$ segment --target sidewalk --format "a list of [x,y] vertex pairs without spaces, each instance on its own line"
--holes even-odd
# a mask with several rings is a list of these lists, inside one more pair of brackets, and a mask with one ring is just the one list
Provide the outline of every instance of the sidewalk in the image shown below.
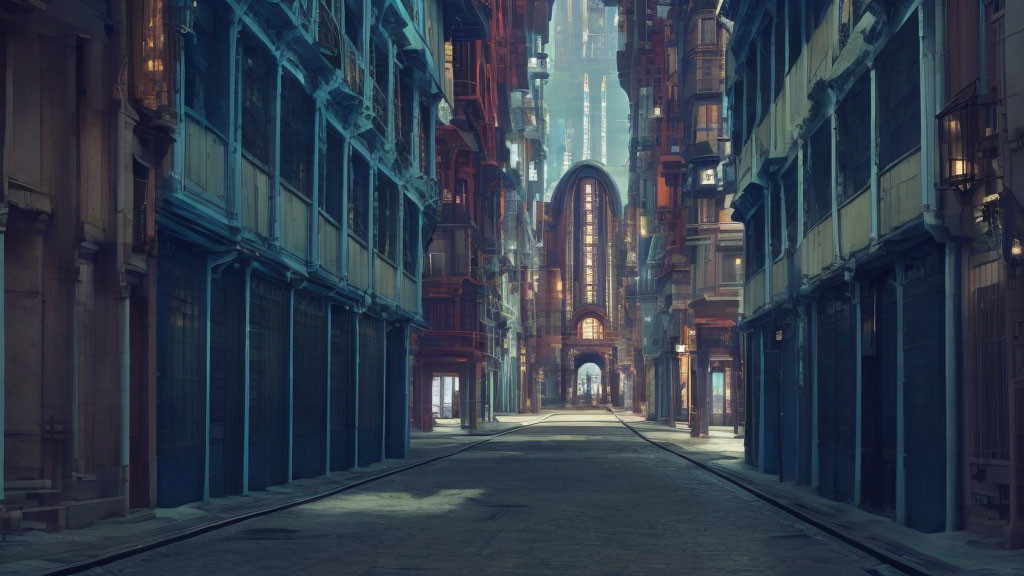
[[1008,551],[998,548],[993,539],[968,531],[933,534],[925,534],[897,524],[887,518],[819,496],[810,486],[800,486],[792,481],[780,483],[777,476],[761,473],[744,462],[743,439],[735,439],[731,429],[713,427],[709,438],[692,438],[688,427],[672,428],[645,419],[633,413],[615,410],[614,414],[630,428],[662,447],[700,463],[788,509],[795,511],[884,555],[929,574],[973,574],[977,575],[1024,574],[1024,550]]
[[328,477],[297,480],[291,483],[242,496],[232,496],[188,504],[177,508],[138,511],[127,517],[110,518],[83,529],[58,532],[26,531],[21,534],[8,535],[6,542],[0,542],[0,574],[29,576],[58,573],[71,573],[100,558],[117,557],[131,551],[181,539],[275,509],[290,506],[368,481],[376,477],[442,457],[487,440],[486,436],[491,436],[538,422],[548,417],[551,413],[536,415],[497,415],[497,421],[470,433],[455,427],[428,433],[412,431],[410,435],[410,457],[403,460],[390,459],[363,468],[333,473]]
[[438,420],[431,432],[423,432],[415,429],[410,431],[410,438],[424,438],[442,436],[488,436],[504,432],[536,421],[541,418],[545,418],[550,415],[551,411],[545,411],[540,414],[522,414],[496,413],[494,422],[480,422],[476,430],[462,429],[458,419],[446,419]]

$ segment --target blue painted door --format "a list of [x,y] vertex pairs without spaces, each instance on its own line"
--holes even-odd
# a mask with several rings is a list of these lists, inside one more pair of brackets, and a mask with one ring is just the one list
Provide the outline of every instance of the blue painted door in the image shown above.
[[852,306],[844,293],[827,293],[820,305],[818,337],[818,384],[819,488],[822,495],[841,502],[852,502],[854,495],[854,471],[856,444],[856,364]]
[[761,439],[763,446],[764,461],[760,463],[761,470],[768,474],[777,474],[779,470],[780,446],[779,405],[781,377],[779,351],[776,347],[769,345],[765,352],[764,380],[761,389],[763,397],[763,412],[761,416],[763,420],[764,435]]
[[253,273],[250,290],[250,338],[249,377],[250,397],[249,490],[260,490],[266,487],[286,483],[287,477],[289,428],[288,419],[287,354],[288,350],[288,292],[283,284]]
[[358,442],[358,466],[364,466],[381,461],[383,440],[383,412],[384,376],[383,365],[385,338],[383,320],[365,316],[360,319],[359,328],[359,415]]
[[324,301],[319,296],[298,292],[295,296],[294,318],[293,365],[294,410],[293,425],[293,478],[307,478],[325,474],[326,461],[326,371],[327,367],[326,320]]
[[861,487],[861,504],[863,508],[895,518],[896,411],[897,308],[895,275],[891,272],[876,279],[862,289],[861,303],[863,328],[862,357],[862,409],[861,424],[862,452]]
[[781,456],[784,478],[788,480],[795,479],[797,473],[799,458],[799,432],[801,412],[798,410],[797,373],[796,331],[792,329],[786,329],[782,340],[780,357],[782,378],[780,387],[781,391],[780,405],[781,411],[780,419],[781,423],[780,428],[782,436],[781,443],[782,451]]
[[388,363],[385,376],[387,389],[386,399],[387,403],[386,436],[386,457],[391,458],[403,458],[407,456],[408,418],[409,363],[408,330],[403,326],[397,326],[387,331]]
[[331,370],[330,375],[331,399],[330,403],[331,449],[331,471],[346,470],[354,466],[355,444],[355,417],[355,342],[353,331],[353,318],[351,313],[338,307],[333,307],[331,323]]
[[211,282],[210,363],[210,496],[217,497],[242,493],[244,445],[244,298],[241,274],[237,268],[228,267],[213,277]]
[[157,452],[158,464],[157,487],[157,506],[172,507],[203,499],[205,456],[205,330],[204,307],[205,283],[205,258],[195,253],[185,244],[163,234],[161,238],[158,265],[159,284],[157,306]]
[[904,288],[904,327],[903,331],[905,435],[906,505],[908,525],[924,532],[937,532],[945,529],[945,373],[944,264],[941,249],[936,249],[924,257],[907,265]]

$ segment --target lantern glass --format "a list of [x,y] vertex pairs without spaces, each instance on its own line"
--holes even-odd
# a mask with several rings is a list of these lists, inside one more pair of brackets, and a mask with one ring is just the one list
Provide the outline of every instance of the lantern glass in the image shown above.
[[942,185],[966,190],[977,180],[979,167],[975,157],[979,136],[979,129],[984,109],[975,96],[975,86],[972,84],[955,97],[938,116],[940,165]]

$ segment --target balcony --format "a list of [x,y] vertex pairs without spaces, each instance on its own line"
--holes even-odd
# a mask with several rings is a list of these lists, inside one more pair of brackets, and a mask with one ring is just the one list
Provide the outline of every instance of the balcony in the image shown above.
[[420,291],[415,278],[406,272],[403,272],[402,279],[402,306],[408,311],[414,313],[419,313],[420,309]]
[[475,350],[483,352],[486,346],[486,337],[476,332],[458,331],[447,331],[443,332],[427,332],[420,336],[419,342],[421,350],[428,348]]
[[397,269],[386,259],[378,255],[376,261],[376,288],[378,293],[394,302],[396,299],[396,277]]
[[402,4],[412,22],[418,26],[420,19],[419,6],[417,0],[402,0]]
[[187,189],[222,209],[226,207],[225,183],[226,171],[226,141],[202,121],[188,114],[185,121],[185,157],[184,170]]
[[549,74],[547,64],[547,54],[543,53],[537,53],[535,57],[528,58],[528,72],[530,79],[549,79]]
[[490,3],[479,0],[443,0],[442,7],[446,29],[446,35],[450,35],[453,43],[461,43],[484,39],[490,36],[490,25],[491,8]]
[[386,97],[384,92],[381,88],[379,83],[375,81],[373,84],[372,103],[372,109],[374,117],[373,122],[375,128],[381,136],[386,136],[387,132],[388,105]]
[[294,190],[282,180],[281,184],[280,213],[280,223],[281,245],[285,250],[303,260],[309,259],[308,243],[309,217],[311,208],[310,201],[300,193]]
[[345,35],[341,44],[343,52],[344,75],[346,83],[350,88],[352,92],[362,97],[364,93],[364,80],[365,68],[363,64],[362,57],[360,53],[349,38]]
[[341,36],[336,18],[327,2],[321,0],[319,3],[316,42],[317,47],[326,60],[336,68],[342,68],[343,64]]
[[369,257],[367,248],[361,242],[350,236],[348,239],[348,279],[350,284],[364,290],[369,288]]
[[243,154],[242,163],[242,187],[241,191],[242,199],[242,213],[241,217],[242,225],[259,235],[265,237],[270,236],[270,219],[271,179],[269,173],[252,160],[247,154]]

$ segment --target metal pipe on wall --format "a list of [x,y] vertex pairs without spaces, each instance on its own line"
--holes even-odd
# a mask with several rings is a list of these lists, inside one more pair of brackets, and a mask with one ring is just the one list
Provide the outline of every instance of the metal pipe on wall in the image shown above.
[[122,475],[121,479],[123,494],[123,512],[126,516],[130,509],[130,476],[129,472],[130,458],[130,326],[130,286],[122,285],[122,292],[119,303],[120,345],[120,417],[121,421],[120,440],[120,463]]

